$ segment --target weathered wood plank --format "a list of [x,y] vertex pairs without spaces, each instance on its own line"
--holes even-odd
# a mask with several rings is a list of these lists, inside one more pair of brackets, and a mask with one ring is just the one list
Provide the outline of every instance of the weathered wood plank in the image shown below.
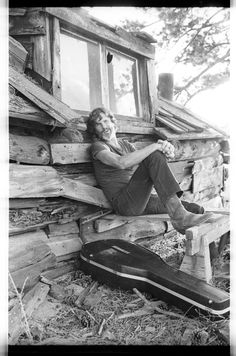
[[79,163],[88,162],[92,159],[90,159],[89,149],[91,145],[92,144],[80,143],[65,144],[60,143],[56,144],[50,144],[52,160],[52,164],[62,164]]
[[129,50],[154,59],[155,55],[155,49],[153,46],[142,40],[121,29],[111,29],[107,26],[97,24],[97,21],[86,15],[83,9],[76,9],[76,13],[73,8],[53,7],[44,7],[45,11],[50,14],[64,21],[68,24],[73,25],[73,27],[84,32],[91,35],[95,38],[105,39],[114,45],[120,46]]
[[199,202],[203,203],[204,201],[208,201],[216,196],[219,196],[220,190],[221,192],[221,187],[219,186],[213,186],[215,187],[210,187],[199,192],[193,193],[189,191],[184,191],[183,194],[182,199],[191,202]]
[[48,143],[44,140],[40,138],[31,136],[24,136],[9,134],[9,149],[10,159],[19,162],[43,165],[47,165],[50,160],[50,154],[49,147]]
[[46,35],[45,15],[42,11],[38,11],[38,10],[27,12],[22,16],[22,14],[21,13],[20,17],[16,16],[11,16],[12,10],[11,8],[10,17],[9,32],[11,36],[18,35]]
[[114,228],[110,230],[99,233],[93,231],[92,223],[89,229],[82,225],[80,226],[81,236],[83,243],[103,239],[107,239],[118,238],[125,239],[129,241],[135,241],[140,238],[159,235],[165,232],[167,227],[166,222],[149,219],[137,219],[118,227]]
[[52,20],[52,34],[53,38],[52,43],[52,86],[53,94],[57,99],[61,100],[61,73],[60,52],[60,24],[58,19],[54,17]]
[[62,261],[63,265],[61,265],[58,263],[57,262],[56,268],[54,268],[50,270],[42,272],[41,276],[43,276],[49,279],[54,279],[59,277],[65,274],[70,272],[75,271],[76,267],[75,264],[64,264]]
[[63,179],[59,175],[52,167],[46,166],[29,166],[13,164],[10,164],[10,172],[9,176],[10,180],[10,198],[21,198],[40,197],[44,197],[63,196]]
[[80,251],[82,247],[82,243],[81,239],[77,236],[78,237],[66,239],[66,235],[64,239],[65,240],[50,242],[47,243],[51,250],[55,255],[57,257],[75,252],[79,252]]
[[[29,319],[32,314],[34,310],[36,310],[39,306],[45,299],[49,291],[50,287],[43,283],[39,282],[36,286],[23,297],[23,304],[27,319]],[[8,329],[9,336],[8,341],[10,345],[16,344],[21,333],[25,330],[24,323],[23,315],[19,303],[13,307],[9,314]]]
[[17,227],[19,226],[13,227],[9,226],[9,236],[17,235],[33,231],[39,231],[37,230],[42,229],[52,224],[58,222],[55,220],[53,221],[49,221],[33,225],[24,227]]
[[170,218],[168,214],[145,215],[137,216],[121,216],[113,214],[108,214],[110,215],[107,215],[102,218],[97,219],[94,224],[94,225],[96,232],[100,233],[105,231],[110,230],[128,223],[140,220],[144,222],[144,224],[149,221],[155,223],[155,222],[164,221],[170,221]]
[[[173,162],[169,161],[172,167],[174,171],[178,164],[180,167],[189,165],[185,162],[178,161],[181,160],[190,160],[195,158],[202,157],[219,154],[220,148],[220,144],[216,141],[193,140],[195,141],[189,141],[181,142],[177,141],[173,142],[175,149],[175,156],[173,160],[178,162]],[[89,152],[90,143],[57,143],[49,145],[51,148],[52,164],[72,164],[90,162],[91,160]],[[137,141],[133,143],[137,150],[145,147],[155,141]],[[179,167],[178,171],[181,169]]]
[[[48,93],[40,87],[32,82],[25,76],[19,73],[12,68],[9,68],[9,80],[10,84],[38,106],[48,114],[58,121],[64,125],[68,124],[70,120],[80,117],[76,112],[72,110],[65,104],[61,102],[57,99]],[[84,131],[86,130],[86,125],[82,122],[77,124],[77,129]]]
[[68,198],[71,199],[76,200],[101,207],[107,208],[111,208],[109,201],[107,199],[101,189],[95,188],[74,180],[71,180],[67,178],[63,179],[64,183],[63,185],[64,189],[63,196]]
[[203,140],[193,140],[181,142],[179,141],[174,141],[172,142],[175,148],[175,156],[173,160],[175,161],[184,160],[189,159],[187,160],[193,159],[211,156],[216,156],[220,151],[220,143],[216,140],[205,140],[201,139]]
[[75,221],[64,224],[60,224],[54,223],[56,224],[50,224],[49,227],[50,238],[53,236],[63,235],[79,233],[79,229],[78,225]]
[[230,230],[230,223],[229,216],[225,215],[221,215],[217,214],[214,218],[214,221],[207,223],[207,222],[198,226],[196,226],[186,230],[186,254],[190,256],[194,255],[195,253],[199,252],[201,243],[202,236],[206,238],[208,242],[208,245]]
[[49,20],[48,16],[46,14],[45,19],[45,35],[34,36],[30,36],[30,40],[32,41],[33,45],[32,69],[41,76],[49,81],[51,81],[51,73],[52,71],[51,58],[50,39]]
[[12,272],[12,277],[14,281],[17,288],[22,289],[22,288],[27,277],[27,281],[25,286],[25,290],[29,290],[31,288],[39,281],[39,277],[42,272],[52,268],[56,266],[56,258],[54,254],[51,253],[38,262],[31,265]]
[[33,265],[49,255],[50,253],[50,249],[44,241],[47,237],[45,233],[41,230],[37,232],[32,232],[18,235],[13,237],[10,237],[9,242],[9,270],[12,272],[28,266]]
[[46,202],[46,200],[44,199],[40,199],[34,198],[36,199],[9,199],[9,209],[23,209],[27,208],[38,207],[42,204]]
[[211,129],[207,129],[202,132],[192,132],[180,133],[178,134],[166,128],[160,128],[156,127],[155,126],[154,131],[158,137],[159,136],[161,139],[176,140],[180,140],[178,141],[185,140],[208,139],[221,138],[225,137],[224,136],[218,132]]
[[22,44],[15,40],[13,37],[9,36],[9,65],[15,68],[18,72],[23,73],[25,69],[26,63],[27,58],[28,54],[26,50],[22,45]]
[[194,163],[192,173],[195,174],[199,173],[199,172],[212,169],[223,164],[223,159],[222,155],[218,154],[220,155],[204,158],[200,160],[195,160]]
[[150,115],[149,100],[148,80],[147,73],[147,60],[145,59],[140,59],[139,62],[139,86],[141,89],[140,102],[142,110],[142,115],[144,120],[148,122],[149,122],[151,118],[150,119],[151,113]]
[[150,60],[148,61],[147,62],[147,72],[149,91],[149,102],[151,117],[151,122],[155,124],[155,114],[158,113],[158,101],[157,96],[158,98],[157,85],[156,80],[155,67],[154,60]]
[[201,191],[210,187],[213,187],[218,186],[223,187],[223,165],[207,170],[203,170],[198,172],[193,173],[193,193],[195,193],[199,191]]
[[154,130],[154,126],[153,124],[142,121],[138,121],[132,120],[134,121],[127,120],[123,120],[118,118],[117,121],[117,128],[118,126],[117,132],[120,133],[127,133],[138,134],[151,135],[155,133]]

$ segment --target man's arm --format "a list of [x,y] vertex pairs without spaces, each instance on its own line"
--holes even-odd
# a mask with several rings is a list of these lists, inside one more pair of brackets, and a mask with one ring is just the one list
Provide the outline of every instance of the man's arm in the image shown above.
[[106,149],[99,152],[96,156],[97,160],[98,159],[105,164],[118,168],[123,169],[129,168],[139,164],[140,163],[147,157],[152,153],[157,150],[158,150],[164,153],[168,156],[170,156],[172,151],[173,151],[173,145],[172,145],[167,141],[158,140],[158,142],[157,143],[153,143],[139,150],[132,152],[125,154],[127,155],[121,156]]

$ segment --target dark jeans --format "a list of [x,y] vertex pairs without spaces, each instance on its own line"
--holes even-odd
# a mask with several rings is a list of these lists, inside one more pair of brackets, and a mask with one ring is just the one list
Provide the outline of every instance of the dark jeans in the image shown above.
[[[159,151],[155,151],[142,161],[134,173],[129,182],[120,192],[119,195],[111,202],[116,213],[122,215],[126,216],[165,213],[167,212],[165,205],[168,198],[174,194],[175,194],[179,197],[183,194],[175,178],[168,165],[165,155]],[[204,209],[193,203],[182,202],[186,209],[195,213],[203,213],[199,210]],[[154,186],[157,195],[150,194]]]

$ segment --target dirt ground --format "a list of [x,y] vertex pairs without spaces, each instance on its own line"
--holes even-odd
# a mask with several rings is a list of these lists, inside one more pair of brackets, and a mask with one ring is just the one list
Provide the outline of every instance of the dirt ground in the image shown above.
[[[229,345],[229,318],[222,318],[218,321],[214,321],[200,313],[198,317],[185,317],[181,310],[156,299],[148,294],[142,293],[141,295],[134,291],[125,291],[118,288],[113,289],[106,285],[93,281],[89,275],[85,275],[81,270],[67,274],[54,280],[57,284],[54,291],[52,287],[46,299],[28,320],[32,337],[31,341],[23,332],[17,345],[156,345]],[[184,241],[179,235],[164,241],[149,244],[149,248],[159,254],[166,262],[175,267],[179,266],[182,260],[184,251]],[[229,244],[227,243],[220,255],[213,263],[213,270],[214,274],[213,283],[217,287],[229,292],[229,262],[230,258],[229,249]],[[92,286],[92,288],[83,302],[76,301],[83,291]]]

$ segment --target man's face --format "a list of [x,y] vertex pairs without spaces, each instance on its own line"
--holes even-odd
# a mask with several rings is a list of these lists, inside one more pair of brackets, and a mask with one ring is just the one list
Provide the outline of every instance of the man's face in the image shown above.
[[115,137],[116,131],[116,127],[114,123],[112,122],[110,118],[103,113],[101,113],[99,118],[96,120],[95,129],[97,135],[101,140],[108,141]]

